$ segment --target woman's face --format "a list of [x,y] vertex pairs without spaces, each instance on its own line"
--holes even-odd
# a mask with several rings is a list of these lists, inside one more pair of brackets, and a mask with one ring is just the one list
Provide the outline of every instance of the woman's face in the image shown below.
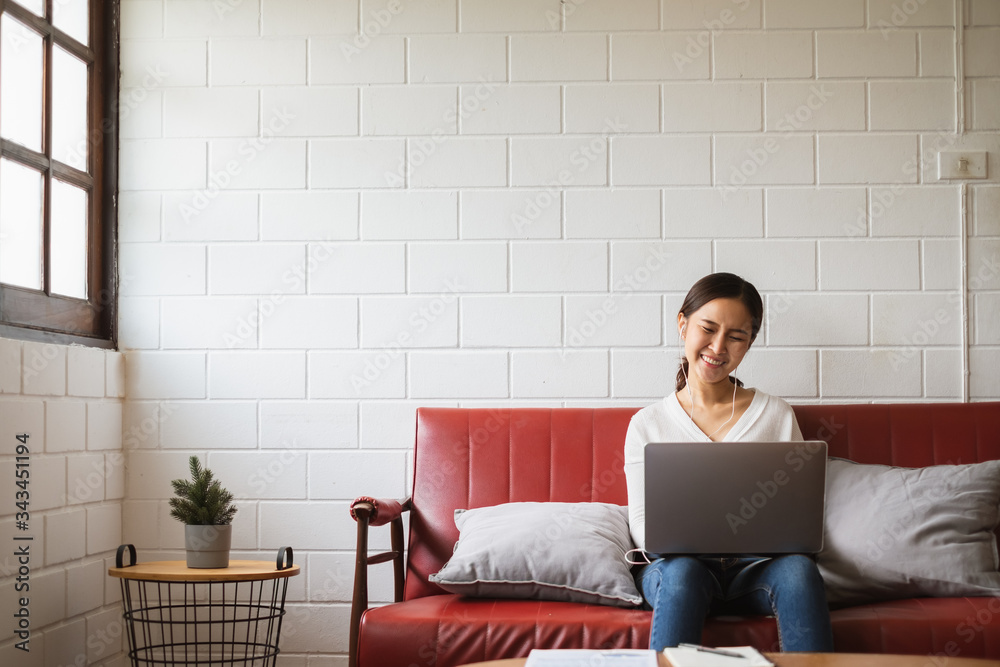
[[747,308],[739,299],[719,298],[705,304],[686,319],[682,313],[678,315],[678,326],[683,339],[685,356],[689,363],[688,378],[695,377],[706,383],[714,383],[727,380],[741,362],[752,342],[752,318]]

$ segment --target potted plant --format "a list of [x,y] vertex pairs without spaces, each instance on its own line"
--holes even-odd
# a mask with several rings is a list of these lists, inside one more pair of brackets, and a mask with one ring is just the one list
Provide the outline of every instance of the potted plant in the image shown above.
[[211,470],[202,467],[196,455],[189,458],[191,480],[178,479],[171,481],[176,497],[170,499],[171,516],[185,524],[185,543],[188,568],[228,568],[231,539],[231,522],[237,510],[236,506],[232,504],[233,496],[215,479]]

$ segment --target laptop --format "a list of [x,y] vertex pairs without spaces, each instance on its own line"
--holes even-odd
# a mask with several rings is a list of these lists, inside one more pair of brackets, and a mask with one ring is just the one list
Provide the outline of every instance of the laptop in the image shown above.
[[827,451],[827,443],[820,441],[801,442],[711,442],[649,443],[645,448],[645,548],[649,553],[738,554],[815,553],[822,550]]

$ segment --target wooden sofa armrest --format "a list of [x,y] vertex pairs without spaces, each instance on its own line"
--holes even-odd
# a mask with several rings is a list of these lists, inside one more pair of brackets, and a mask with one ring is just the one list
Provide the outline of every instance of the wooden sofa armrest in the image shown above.
[[[402,513],[411,510],[411,502],[409,498],[403,501],[378,499],[362,496],[357,499],[351,504],[350,513],[357,523],[356,563],[350,627],[349,667],[356,667],[361,616],[368,607],[368,566],[393,560],[394,572],[394,600],[399,603],[403,597],[404,571],[404,554]],[[368,556],[368,527],[390,524],[391,551]]]

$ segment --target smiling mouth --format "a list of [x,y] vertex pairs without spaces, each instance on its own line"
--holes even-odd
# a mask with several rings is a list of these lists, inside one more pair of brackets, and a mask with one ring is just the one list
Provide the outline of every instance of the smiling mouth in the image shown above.
[[721,367],[725,363],[722,361],[717,361],[709,358],[701,354],[700,358],[706,363],[711,366],[716,368]]

